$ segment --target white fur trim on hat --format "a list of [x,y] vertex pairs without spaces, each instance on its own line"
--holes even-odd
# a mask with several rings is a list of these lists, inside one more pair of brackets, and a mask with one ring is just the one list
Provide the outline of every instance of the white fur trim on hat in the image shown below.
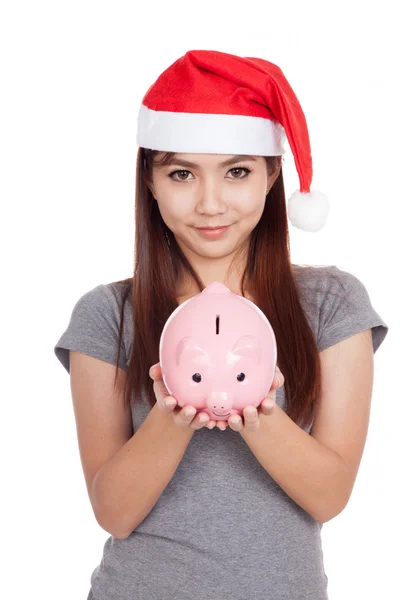
[[298,190],[296,190],[289,199],[287,209],[289,219],[293,226],[301,230],[309,232],[316,232],[323,228],[327,220],[330,208],[328,197],[321,192],[315,190],[308,193],[303,193]]
[[138,146],[166,152],[194,153],[241,154],[268,156],[284,155],[285,129],[277,122],[264,118],[240,115],[160,111],[151,109],[141,104],[138,116],[136,142]]

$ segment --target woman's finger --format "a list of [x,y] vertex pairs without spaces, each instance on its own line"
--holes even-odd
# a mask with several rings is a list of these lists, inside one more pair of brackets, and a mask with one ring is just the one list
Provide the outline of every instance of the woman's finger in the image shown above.
[[261,404],[260,409],[260,410],[262,414],[267,415],[273,414],[276,405],[276,401],[274,397],[267,396],[266,399],[265,398]]
[[203,412],[199,412],[193,420],[190,426],[191,426],[192,429],[197,430],[202,428],[206,426],[209,421],[209,417],[207,413]]
[[261,427],[258,411],[254,406],[249,406],[244,409],[243,413],[244,419],[244,425],[246,429],[250,431],[254,431]]
[[236,431],[240,431],[243,427],[243,420],[241,416],[237,414],[232,416],[228,419],[228,424],[231,428],[232,430]]
[[164,400],[165,406],[168,412],[172,412],[176,409],[177,405],[177,401],[176,400],[173,396],[168,395],[164,397]]
[[279,368],[280,367],[276,366],[275,371],[275,375],[273,383],[274,390],[276,388],[282,387],[282,386],[284,383],[284,378],[283,374]]
[[161,367],[159,362],[150,367],[149,371],[149,375],[153,380],[160,379],[161,377]]
[[175,424],[180,427],[188,427],[192,422],[197,412],[196,408],[192,406],[188,405],[178,410],[173,412],[172,416]]
[[149,376],[154,380],[153,387],[154,391],[158,405],[163,412],[171,413],[175,408],[177,404],[176,399],[172,396],[170,394],[163,381],[162,376],[161,368],[159,363],[155,364],[149,370]]

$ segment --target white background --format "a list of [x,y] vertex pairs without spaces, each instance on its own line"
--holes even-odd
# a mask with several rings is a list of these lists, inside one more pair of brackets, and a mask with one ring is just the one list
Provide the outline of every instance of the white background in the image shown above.
[[[1,3],[0,22],[0,129],[2,300],[2,403],[4,412],[2,442],[2,586],[9,586],[5,599],[39,597],[44,600],[86,600],[91,573],[101,560],[103,545],[109,534],[96,523],[87,495],[78,450],[68,375],[53,353],[53,347],[68,325],[72,307],[82,294],[99,284],[133,275],[133,218],[137,112],[144,94],[161,72],[189,49],[213,49],[240,55],[261,57],[279,64],[300,100],[308,122],[314,166],[313,186],[329,195],[332,207],[327,225],[318,233],[305,233],[290,226],[292,263],[333,264],[358,276],[367,288],[374,307],[391,328],[376,356],[372,411],[366,447],[352,496],[345,510],[322,528],[323,546],[330,600],[393,598],[399,594],[399,492],[399,402],[397,357],[399,325],[397,306],[399,247],[399,134],[398,33],[395,1],[276,2],[196,2],[49,1],[23,2],[15,0]],[[283,170],[287,197],[298,187],[298,177],[288,143]]]

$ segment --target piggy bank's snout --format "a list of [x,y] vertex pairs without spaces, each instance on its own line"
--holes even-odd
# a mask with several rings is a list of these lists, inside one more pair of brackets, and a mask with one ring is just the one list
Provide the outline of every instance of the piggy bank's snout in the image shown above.
[[207,408],[219,416],[226,414],[232,409],[233,405],[231,400],[227,392],[222,392],[214,391],[209,394],[207,398]]

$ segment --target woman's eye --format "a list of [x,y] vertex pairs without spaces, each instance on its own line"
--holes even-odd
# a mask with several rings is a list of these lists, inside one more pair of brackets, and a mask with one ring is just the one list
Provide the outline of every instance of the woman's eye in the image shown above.
[[237,167],[232,169],[228,172],[235,171],[235,172],[240,171],[238,172],[243,171],[245,172],[245,175],[242,177],[233,177],[236,179],[240,179],[244,178],[250,173],[250,169],[242,167]]
[[[176,174],[180,174],[184,173],[186,174],[190,173],[189,171],[185,170],[177,170],[169,174],[169,177],[172,179],[177,180],[172,177]],[[178,181],[185,181],[186,179],[185,177],[184,179],[178,178]]]

